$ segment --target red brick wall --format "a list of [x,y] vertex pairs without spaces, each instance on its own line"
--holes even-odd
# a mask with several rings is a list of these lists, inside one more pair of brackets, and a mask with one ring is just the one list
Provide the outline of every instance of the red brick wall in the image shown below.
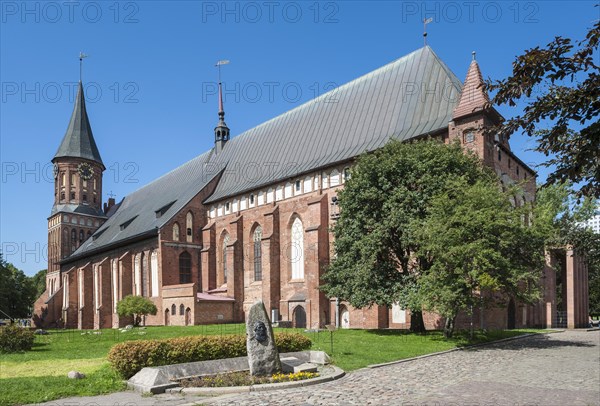
[[[233,312],[233,303],[225,302],[227,303],[219,302],[208,302],[202,301],[197,303],[196,302],[194,324],[207,324],[226,323],[234,321]],[[222,315],[222,318],[218,317]]]

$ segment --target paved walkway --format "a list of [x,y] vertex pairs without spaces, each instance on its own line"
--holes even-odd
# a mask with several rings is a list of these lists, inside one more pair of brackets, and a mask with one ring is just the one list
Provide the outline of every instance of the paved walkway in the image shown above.
[[559,333],[540,335],[472,349],[452,352],[422,359],[375,368],[367,368],[356,371],[339,380],[319,385],[294,389],[227,395],[213,398],[185,397],[178,395],[159,395],[151,397],[142,397],[133,393],[120,393],[97,397],[64,399],[47,405],[162,405],[200,404],[215,405],[307,405],[403,405],[408,406],[441,405],[483,405],[487,406],[498,405],[545,405],[600,405],[600,332],[566,331]]

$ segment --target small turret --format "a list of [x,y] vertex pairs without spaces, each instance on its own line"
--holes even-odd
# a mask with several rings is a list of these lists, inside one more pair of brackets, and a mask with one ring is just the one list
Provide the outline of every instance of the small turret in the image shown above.
[[224,113],[222,94],[222,85],[219,81],[219,113],[218,111],[219,120],[218,125],[214,128],[215,136],[215,144],[216,152],[219,153],[230,138],[230,130],[224,120],[225,112]]

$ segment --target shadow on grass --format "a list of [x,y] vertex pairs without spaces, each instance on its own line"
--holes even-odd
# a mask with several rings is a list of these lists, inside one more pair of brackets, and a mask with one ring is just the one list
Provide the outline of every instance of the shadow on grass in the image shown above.
[[49,346],[49,343],[45,342],[34,342],[32,348],[33,350],[38,351],[50,351],[50,348],[44,348]]
[[369,334],[375,334],[385,336],[407,335],[413,334],[418,335],[424,335],[428,333],[421,334],[413,333],[412,334],[409,330],[403,329],[380,329],[378,330],[367,330],[368,335]]

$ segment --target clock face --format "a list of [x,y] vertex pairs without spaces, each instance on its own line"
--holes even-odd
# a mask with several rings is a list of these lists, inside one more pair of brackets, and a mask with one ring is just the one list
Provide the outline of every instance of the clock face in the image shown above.
[[78,171],[82,179],[87,180],[91,179],[93,175],[93,169],[89,164],[85,163],[81,163],[78,167]]
[[53,166],[53,174],[55,179],[58,178],[59,170],[58,165],[55,163]]

